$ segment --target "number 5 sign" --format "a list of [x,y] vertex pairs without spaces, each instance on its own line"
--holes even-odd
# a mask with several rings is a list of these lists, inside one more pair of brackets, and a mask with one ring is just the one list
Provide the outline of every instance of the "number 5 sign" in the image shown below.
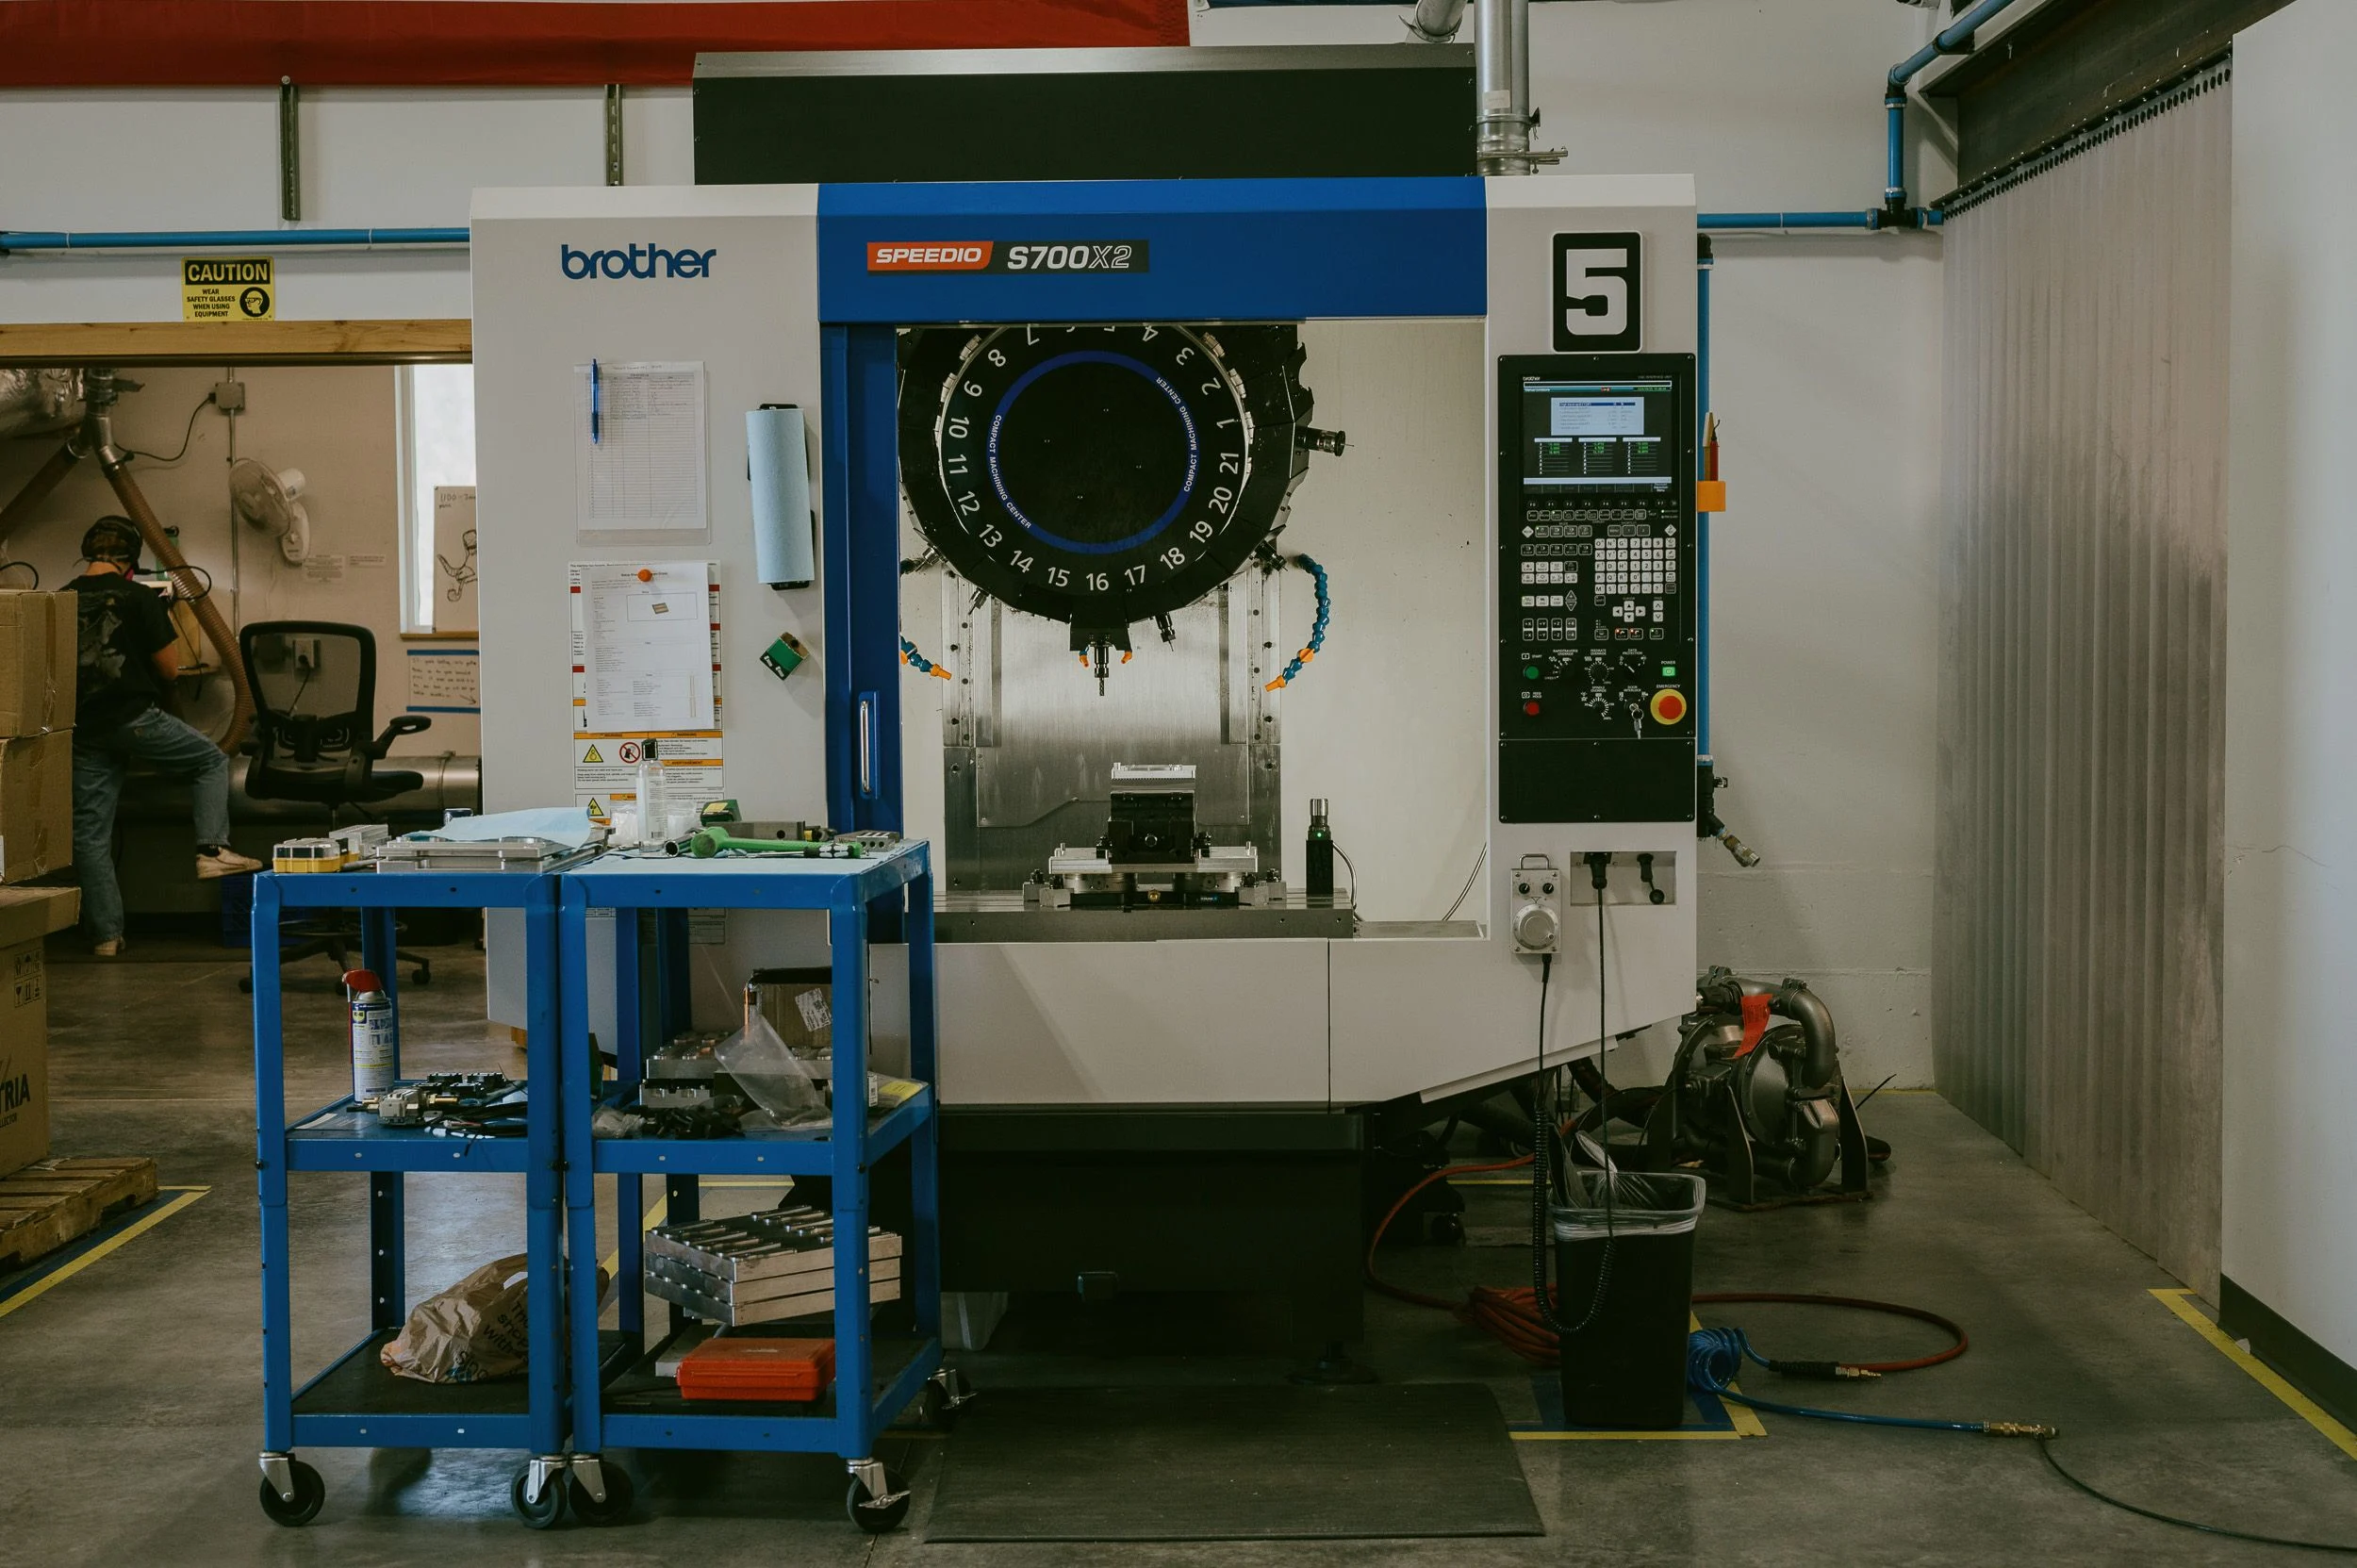
[[1554,236],[1554,287],[1553,346],[1557,352],[1593,351],[1636,351],[1640,347],[1641,305],[1641,239],[1636,232],[1560,234]]

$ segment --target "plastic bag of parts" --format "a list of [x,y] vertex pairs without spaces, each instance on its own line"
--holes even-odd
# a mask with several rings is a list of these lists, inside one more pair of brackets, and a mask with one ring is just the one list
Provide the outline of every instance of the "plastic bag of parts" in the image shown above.
[[[474,1383],[511,1376],[522,1370],[528,1361],[527,1254],[513,1254],[480,1267],[453,1285],[422,1301],[411,1312],[401,1332],[379,1351],[382,1363],[397,1376],[432,1383]],[[599,1270],[599,1293],[602,1296],[608,1277]]]
[[715,1054],[720,1067],[779,1125],[791,1126],[823,1119],[829,1114],[826,1101],[802,1063],[756,1007],[748,1006],[744,1027],[717,1047]]

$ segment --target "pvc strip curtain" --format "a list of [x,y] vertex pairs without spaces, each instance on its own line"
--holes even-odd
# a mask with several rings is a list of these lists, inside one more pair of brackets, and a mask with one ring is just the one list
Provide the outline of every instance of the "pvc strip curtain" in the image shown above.
[[2218,1265],[2225,456],[2231,91],[2214,84],[1955,218],[1945,227],[1945,472],[1935,966],[1935,1052],[1939,1089],[2090,1213],[2214,1299]]

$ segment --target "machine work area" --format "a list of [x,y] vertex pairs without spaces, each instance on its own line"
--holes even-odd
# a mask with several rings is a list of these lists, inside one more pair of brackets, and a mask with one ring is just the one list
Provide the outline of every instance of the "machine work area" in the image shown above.
[[0,6],[0,146],[75,131],[72,176],[27,154],[0,187],[0,1564],[231,1563],[2235,1563],[2357,1555],[2357,1164],[2344,982],[2357,950],[2351,493],[2357,11],[2343,0],[12,0]]

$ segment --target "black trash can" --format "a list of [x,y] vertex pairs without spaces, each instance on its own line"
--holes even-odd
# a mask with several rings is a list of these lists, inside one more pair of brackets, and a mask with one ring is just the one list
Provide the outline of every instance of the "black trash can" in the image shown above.
[[1688,1173],[1617,1173],[1612,1177],[1607,1209],[1605,1172],[1578,1168],[1570,1173],[1574,1201],[1552,1209],[1557,1262],[1558,1318],[1567,1326],[1587,1320],[1585,1328],[1563,1337],[1559,1373],[1565,1418],[1574,1426],[1668,1430],[1683,1425],[1687,1405],[1685,1370],[1692,1292],[1694,1230],[1706,1202],[1706,1179]]

